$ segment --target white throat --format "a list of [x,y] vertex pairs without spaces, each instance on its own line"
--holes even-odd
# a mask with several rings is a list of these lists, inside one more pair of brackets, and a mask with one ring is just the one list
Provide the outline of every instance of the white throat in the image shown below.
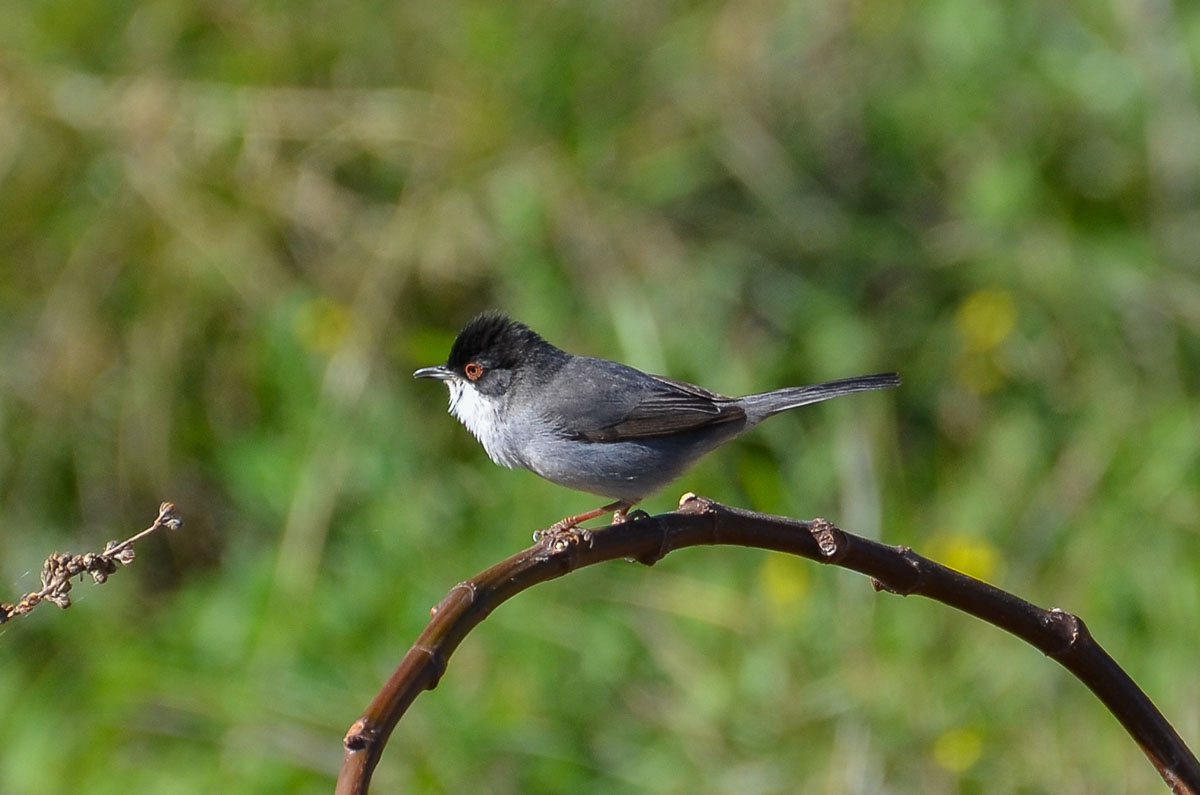
[[480,442],[489,456],[496,464],[511,468],[525,465],[515,449],[514,441],[505,430],[506,426],[500,416],[500,402],[482,396],[474,387],[459,379],[455,378],[446,381],[450,393],[449,410]]

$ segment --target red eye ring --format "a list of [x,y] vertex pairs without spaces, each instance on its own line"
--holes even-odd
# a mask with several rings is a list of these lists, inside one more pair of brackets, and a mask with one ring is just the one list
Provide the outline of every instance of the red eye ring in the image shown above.
[[471,361],[464,366],[464,373],[469,380],[474,381],[478,380],[484,374],[484,367],[477,362]]

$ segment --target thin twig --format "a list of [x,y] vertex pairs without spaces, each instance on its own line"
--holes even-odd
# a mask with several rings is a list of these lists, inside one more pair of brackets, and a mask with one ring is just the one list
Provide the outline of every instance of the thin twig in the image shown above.
[[336,791],[341,795],[365,792],[392,730],[419,693],[436,686],[452,654],[467,634],[501,603],[533,585],[565,575],[576,568],[618,558],[633,558],[650,565],[674,549],[697,545],[730,544],[782,551],[870,575],[877,590],[904,595],[921,595],[945,603],[1017,635],[1060,663],[1095,693],[1141,747],[1174,793],[1200,793],[1200,763],[1152,702],[1092,637],[1081,619],[1062,610],[1045,610],[1013,595],[923,557],[904,547],[893,547],[845,532],[823,519],[801,521],[734,509],[688,494],[681,499],[679,511],[588,531],[579,530],[551,535],[455,587],[432,611],[431,621],[361,717],[351,727],[344,740],[344,759]]
[[29,612],[43,601],[49,601],[64,609],[71,605],[70,593],[73,577],[87,573],[91,575],[96,583],[102,583],[117,570],[117,564],[128,565],[134,558],[133,544],[161,528],[175,530],[182,526],[182,521],[177,514],[174,503],[164,502],[160,505],[158,515],[152,525],[122,542],[109,541],[101,553],[90,552],[85,554],[53,553],[44,562],[41,578],[42,588],[38,591],[28,593],[14,605],[0,604],[0,625],[12,618]]

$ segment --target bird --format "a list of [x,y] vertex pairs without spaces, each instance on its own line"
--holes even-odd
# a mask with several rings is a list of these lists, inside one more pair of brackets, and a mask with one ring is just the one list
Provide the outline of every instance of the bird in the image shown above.
[[413,377],[442,380],[449,388],[449,411],[475,436],[493,462],[507,468],[525,468],[553,483],[613,500],[600,507],[559,520],[548,528],[547,533],[564,532],[596,517],[612,513],[614,524],[625,521],[631,508],[676,479],[703,456],[776,414],[844,395],[899,386],[902,378],[895,372],[879,373],[732,397],[686,382],[648,373],[609,359],[571,354],[550,343],[530,327],[494,309],[475,316],[458,332],[445,363],[416,369]]

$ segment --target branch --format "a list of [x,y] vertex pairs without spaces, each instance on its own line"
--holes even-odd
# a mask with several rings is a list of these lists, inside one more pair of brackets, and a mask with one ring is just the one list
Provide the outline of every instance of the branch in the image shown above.
[[72,605],[69,593],[72,587],[71,580],[76,576],[89,573],[97,584],[104,583],[117,569],[117,564],[128,565],[134,558],[133,544],[163,527],[174,530],[182,526],[182,521],[176,513],[174,503],[162,502],[158,514],[152,525],[122,542],[109,541],[101,553],[90,552],[85,554],[53,553],[44,562],[41,578],[42,590],[28,593],[14,605],[0,603],[0,625],[12,618],[29,612],[43,601],[50,601],[64,610]]
[[918,555],[908,548],[889,546],[842,531],[823,519],[800,521],[727,507],[689,493],[682,496],[678,512],[639,519],[591,531],[579,530],[550,535],[529,548],[456,585],[431,612],[432,619],[383,688],[346,734],[344,759],[336,791],[339,795],[366,793],[372,773],[397,722],[420,693],[437,685],[451,655],[469,632],[503,602],[535,584],[560,577],[580,567],[618,558],[634,558],[650,566],[674,549],[699,545],[729,544],[777,550],[871,575],[875,589],[902,595],[922,595],[964,611],[1016,635],[1058,662],[1091,689],[1128,731],[1174,793],[1200,793],[1200,763],[1150,700],[1093,638],[1080,618],[1058,609],[1045,610],[997,588]]

